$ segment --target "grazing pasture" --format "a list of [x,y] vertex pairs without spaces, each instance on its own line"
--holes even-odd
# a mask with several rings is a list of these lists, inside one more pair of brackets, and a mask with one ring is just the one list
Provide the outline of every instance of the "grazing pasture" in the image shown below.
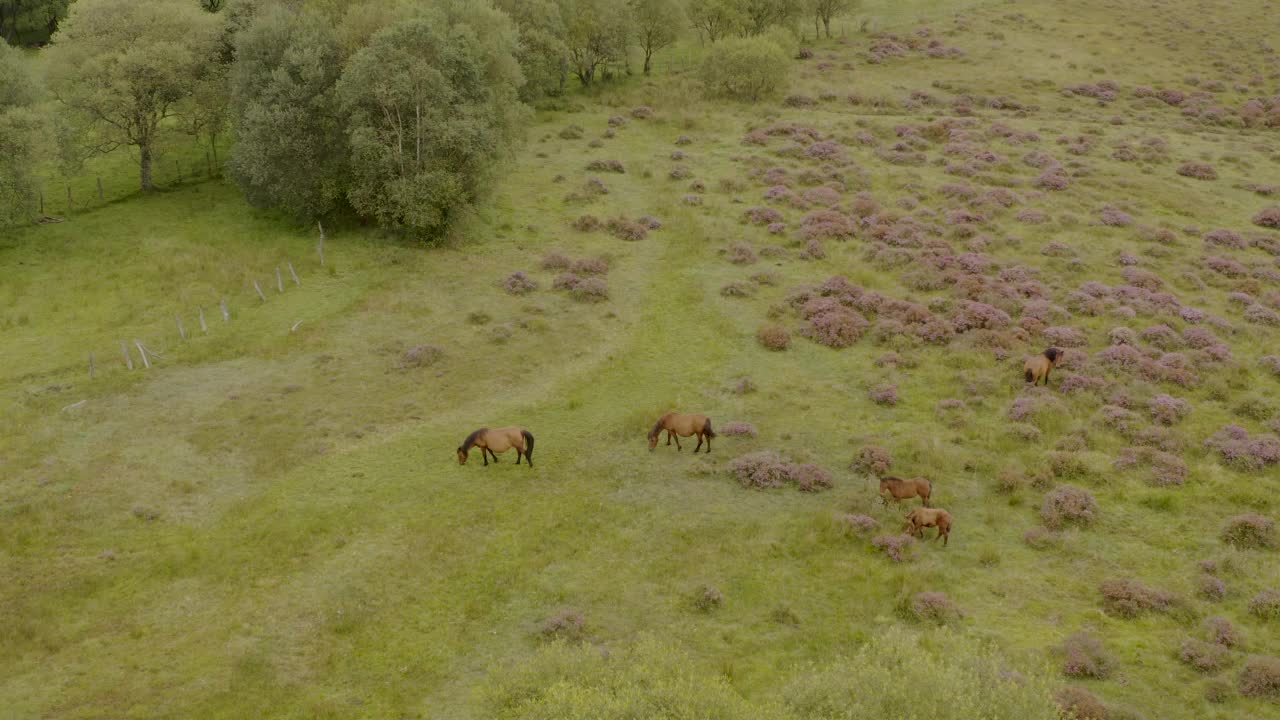
[[[752,104],[705,97],[695,78],[702,48],[690,37],[654,59],[654,74],[605,83],[537,112],[516,155],[490,183],[484,200],[431,246],[351,223],[327,228],[322,265],[315,229],[251,206],[225,181],[190,182],[71,213],[63,223],[0,230],[0,715],[16,717],[573,717],[670,698],[698,717],[964,717],[1053,718],[1053,701],[1082,717],[1259,718],[1276,715],[1280,640],[1280,360],[1280,63],[1264,2],[866,2],[790,62],[785,90]],[[956,547],[899,534],[908,504],[882,504],[877,482],[887,475],[933,481],[930,506],[945,507],[958,527]],[[458,440],[474,429],[512,424],[537,436],[537,465],[458,463]],[[715,453],[647,452],[655,417],[692,409],[716,419]],[[1061,349],[1049,387],[1030,387],[1022,363],[1050,346]],[[128,186],[138,168],[106,156],[107,188]],[[135,340],[153,352],[145,370]]]

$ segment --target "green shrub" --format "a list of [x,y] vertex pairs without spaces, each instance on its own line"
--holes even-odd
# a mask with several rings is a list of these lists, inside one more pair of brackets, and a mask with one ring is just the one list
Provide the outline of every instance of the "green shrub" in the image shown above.
[[[1011,672],[996,655],[976,641],[941,629],[919,634],[896,627],[871,640],[850,657],[799,671],[783,692],[783,705],[765,701],[752,702],[738,694],[723,676],[700,667],[684,650],[650,637],[608,653],[588,645],[549,644],[519,667],[494,667],[480,694],[488,717],[503,720],[596,720],[600,718],[651,718],[665,720],[830,720],[919,717],[934,720],[1058,720],[1058,710],[1043,680]],[[928,693],[923,693],[914,679],[928,678]]]
[[727,39],[716,43],[709,52],[700,69],[700,76],[710,94],[753,102],[775,93],[785,82],[788,72],[789,59],[784,51],[775,43],[762,38],[746,38],[742,39]]
[[678,648],[647,637],[633,645],[608,655],[591,646],[572,647],[558,642],[543,649],[529,662],[517,668],[496,668],[483,692],[488,717],[504,720],[595,720],[603,718],[714,718],[718,720],[781,719],[789,717],[779,709],[756,705],[741,697],[722,676],[695,671],[691,658]]
[[[1041,681],[1014,674],[995,655],[975,641],[941,629],[920,635],[895,628],[872,640],[851,657],[802,674],[784,690],[785,701],[798,717],[814,720],[866,718],[929,718],[933,720],[1004,720],[1056,720],[1059,714],[1046,686]],[[927,693],[908,678],[927,678]]]

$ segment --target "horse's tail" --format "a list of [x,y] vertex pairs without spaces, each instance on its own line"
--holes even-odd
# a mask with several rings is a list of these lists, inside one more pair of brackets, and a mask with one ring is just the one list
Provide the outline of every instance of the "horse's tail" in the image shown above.
[[710,418],[707,418],[704,424],[704,432],[708,438],[714,438],[718,436],[713,430],[711,426],[711,422]]
[[526,447],[524,452],[526,459],[531,460],[532,453],[534,448],[534,437],[528,430],[521,430],[522,435],[526,443]]

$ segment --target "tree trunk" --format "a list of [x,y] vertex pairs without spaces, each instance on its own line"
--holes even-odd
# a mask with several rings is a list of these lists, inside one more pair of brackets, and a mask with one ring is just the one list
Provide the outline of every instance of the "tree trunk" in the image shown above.
[[651,64],[652,50],[645,48],[645,57],[644,61],[643,74],[647,76],[650,75],[651,68]]
[[825,29],[826,36],[829,40],[831,38],[830,23],[830,18],[823,18],[823,22]]
[[143,191],[148,192],[153,192],[155,188],[152,177],[152,149],[149,142],[145,142],[139,145],[140,157],[141,186]]

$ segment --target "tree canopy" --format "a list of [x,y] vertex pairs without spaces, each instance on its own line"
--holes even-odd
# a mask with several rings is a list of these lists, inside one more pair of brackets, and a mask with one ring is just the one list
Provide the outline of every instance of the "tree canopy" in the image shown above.
[[0,42],[0,227],[30,217],[36,188],[33,170],[36,163],[35,150],[41,122],[34,109],[37,98],[37,91],[24,59],[18,51]]
[[515,39],[505,15],[472,2],[447,12],[431,11],[381,31],[349,61],[336,90],[348,124],[352,177],[347,197],[357,212],[377,218],[382,225],[430,234],[443,228],[457,209],[475,199],[492,163],[513,144],[523,111],[516,94],[522,78],[514,57]]
[[63,108],[80,141],[77,149],[85,156],[106,153],[123,146],[137,148],[142,190],[153,190],[152,164],[166,120],[176,115],[195,93],[202,77],[217,64],[221,20],[192,3],[175,0],[78,0],[54,37],[48,69],[48,87]]

